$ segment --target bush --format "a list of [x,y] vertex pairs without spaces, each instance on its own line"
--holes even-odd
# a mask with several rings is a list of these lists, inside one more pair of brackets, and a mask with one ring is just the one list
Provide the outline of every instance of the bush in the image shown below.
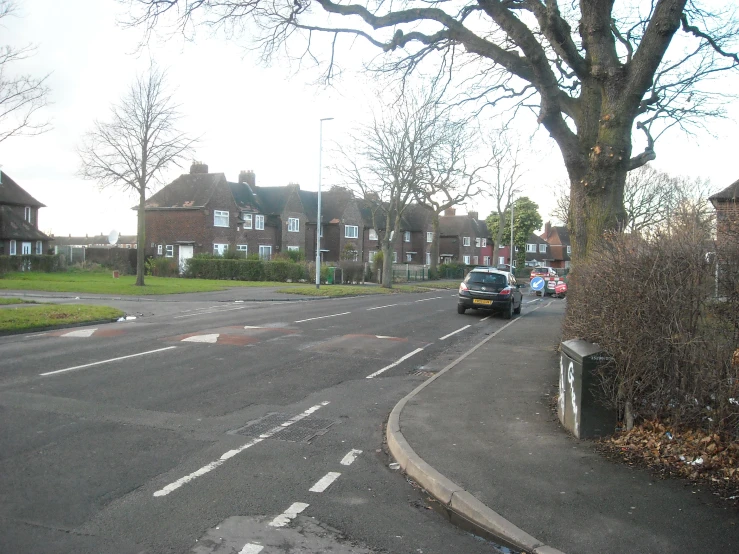
[[177,263],[174,258],[158,257],[153,257],[146,260],[146,273],[149,275],[161,277],[175,277],[179,275],[179,268]]
[[453,262],[451,263],[439,264],[438,269],[439,278],[444,279],[462,279],[471,268],[472,267],[461,263]]
[[56,255],[23,255],[21,256],[0,256],[0,276],[8,272],[27,271],[32,271],[49,273],[63,271],[64,269],[61,257]]
[[185,276],[192,278],[214,279],[218,280],[271,281],[297,281],[308,278],[307,267],[303,264],[298,264],[288,261],[279,260],[273,261],[267,261],[248,259],[233,259],[206,254],[195,256],[189,260]]
[[358,283],[362,282],[364,274],[364,263],[352,261],[343,261],[339,264],[343,273],[343,279],[344,283]]

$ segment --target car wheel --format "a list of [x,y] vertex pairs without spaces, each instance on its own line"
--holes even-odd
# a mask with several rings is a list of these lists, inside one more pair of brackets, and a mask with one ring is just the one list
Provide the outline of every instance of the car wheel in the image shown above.
[[514,310],[513,309],[513,301],[511,301],[508,306],[505,310],[503,314],[503,317],[508,320],[512,318]]
[[522,302],[520,302],[517,308],[516,307],[513,311],[514,314],[521,314]]
[[458,314],[465,314],[466,309],[463,305],[459,304],[458,303],[457,310]]

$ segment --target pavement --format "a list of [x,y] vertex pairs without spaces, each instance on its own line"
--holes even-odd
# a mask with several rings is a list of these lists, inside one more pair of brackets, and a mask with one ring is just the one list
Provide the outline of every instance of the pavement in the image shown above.
[[661,480],[642,469],[610,461],[597,452],[594,441],[577,440],[560,426],[553,401],[558,391],[558,348],[566,300],[545,299],[525,305],[522,315],[485,338],[407,395],[393,410],[387,424],[388,449],[404,471],[453,515],[514,550],[538,554],[621,553],[739,552],[739,512],[709,491],[678,480]]

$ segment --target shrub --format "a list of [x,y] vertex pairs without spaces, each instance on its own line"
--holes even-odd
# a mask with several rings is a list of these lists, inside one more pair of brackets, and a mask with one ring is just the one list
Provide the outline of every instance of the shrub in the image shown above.
[[61,257],[56,255],[24,255],[20,256],[0,256],[0,275],[10,272],[25,271],[32,271],[50,273],[64,270]]
[[207,255],[198,255],[190,259],[185,273],[186,277],[195,278],[227,280],[262,281],[297,281],[308,278],[307,267],[303,264],[298,264],[285,260],[267,261],[248,259],[236,259]]
[[364,272],[364,263],[352,261],[343,261],[339,264],[343,273],[343,281],[346,283],[358,283],[363,280]]
[[174,258],[158,257],[152,257],[146,260],[146,273],[149,275],[161,277],[174,277],[179,275],[179,268],[177,263]]
[[452,262],[450,263],[440,264],[438,267],[439,278],[444,279],[462,279],[471,268],[471,267],[461,263]]

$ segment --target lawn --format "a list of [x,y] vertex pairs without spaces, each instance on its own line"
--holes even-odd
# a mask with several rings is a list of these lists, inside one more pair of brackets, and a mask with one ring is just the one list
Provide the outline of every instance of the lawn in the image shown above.
[[459,284],[453,283],[433,283],[432,286],[427,286],[430,282],[424,282],[417,284],[394,284],[392,290],[374,285],[321,285],[320,289],[316,289],[314,285],[302,284],[283,289],[279,289],[274,292],[304,295],[307,296],[334,297],[380,294],[411,293],[427,292],[444,289],[457,289]]
[[205,292],[225,290],[231,287],[254,287],[277,286],[289,288],[291,283],[235,281],[171,278],[146,276],[144,288],[135,286],[135,276],[123,276],[114,279],[111,272],[73,272],[51,273],[19,272],[21,273],[9,273],[0,279],[0,289],[11,290],[31,290],[55,292],[93,293],[115,295],[158,295],[197,292]]
[[115,320],[125,314],[120,310],[104,306],[79,305],[73,304],[67,305],[37,304],[32,306],[12,307],[0,308],[0,333],[24,332],[43,329],[54,326],[60,326],[97,321]]
[[19,298],[4,297],[0,297],[0,305],[24,304],[29,303],[33,303],[33,301],[30,301]]

